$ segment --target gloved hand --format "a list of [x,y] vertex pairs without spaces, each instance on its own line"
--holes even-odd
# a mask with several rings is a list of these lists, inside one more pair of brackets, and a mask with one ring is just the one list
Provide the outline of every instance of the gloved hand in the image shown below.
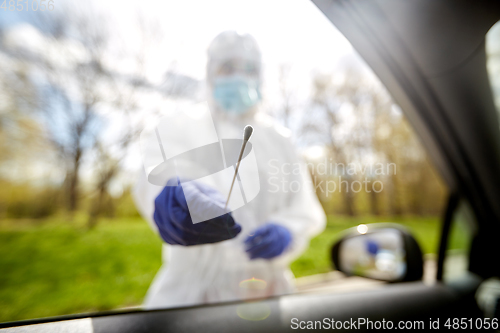
[[234,238],[241,230],[241,226],[235,222],[230,213],[225,214],[200,223],[193,224],[186,200],[187,197],[191,207],[195,209],[197,214],[224,211],[225,200],[219,192],[204,184],[191,182],[192,183],[175,186],[166,186],[155,200],[154,220],[164,241],[169,244],[186,246],[202,244],[215,243]]
[[287,228],[277,224],[272,223],[268,223],[258,228],[251,236],[249,236],[245,241],[246,251],[249,255],[251,260],[259,258],[270,259],[280,255],[290,244],[292,239],[292,235]]

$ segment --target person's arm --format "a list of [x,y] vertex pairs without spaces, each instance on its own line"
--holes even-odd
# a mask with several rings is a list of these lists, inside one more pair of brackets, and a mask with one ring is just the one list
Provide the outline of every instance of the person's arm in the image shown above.
[[162,186],[157,186],[149,183],[146,177],[145,173],[143,169],[138,171],[137,180],[132,193],[135,204],[138,211],[141,215],[148,223],[154,232],[159,234],[157,225],[154,221],[153,217],[155,208],[155,199],[159,194],[162,190]]
[[[311,178],[305,164],[301,161],[290,141],[277,133],[273,139],[282,156],[281,162],[286,164],[286,173],[280,165],[281,173],[277,175],[283,187],[278,194],[274,192],[274,196],[279,196],[279,205],[267,216],[265,224],[253,231],[245,241],[246,251],[251,259],[271,259],[286,266],[307,249],[310,239],[323,231],[326,223],[326,216],[314,190]],[[300,165],[300,172],[296,172]]]
[[289,190],[286,194],[288,196],[287,205],[269,216],[269,222],[281,225],[287,228],[290,232],[292,236],[292,240],[290,244],[283,254],[276,259],[287,264],[299,257],[308,247],[310,239],[319,234],[323,231],[326,225],[326,216],[314,190],[309,173],[306,166],[297,158],[296,163],[300,163],[301,167],[300,177],[296,178],[301,184],[300,191],[293,191]]
[[[224,209],[225,199],[220,193],[209,186],[195,181],[180,183],[177,177],[178,184],[163,187],[157,196],[155,188],[151,188],[145,179],[139,181],[134,192],[134,197],[142,214],[165,243],[172,245],[189,246],[215,243],[234,238],[241,232],[241,226],[234,221],[232,214]],[[202,223],[194,223],[191,216],[197,216]]]

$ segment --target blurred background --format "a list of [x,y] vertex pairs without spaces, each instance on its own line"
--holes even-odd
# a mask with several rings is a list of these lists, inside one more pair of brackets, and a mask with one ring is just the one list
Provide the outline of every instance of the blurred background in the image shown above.
[[[329,252],[340,231],[355,225],[376,222],[396,222],[410,227],[430,261],[437,248],[439,224],[447,191],[402,112],[348,42],[312,3],[297,0],[263,1],[152,1],[110,0],[94,1],[46,0],[37,2],[37,7],[0,7],[0,321],[4,321],[139,306],[161,263],[161,241],[137,213],[130,194],[137,174],[142,168],[138,139],[141,130],[164,114],[204,100],[206,46],[220,31],[234,29],[252,33],[261,46],[264,66],[263,110],[291,131],[292,140],[310,167],[315,185],[328,180],[349,185],[357,181],[379,182],[376,190],[316,192],[329,218],[324,232],[311,241],[310,247],[291,267],[297,278],[332,271]],[[500,27],[497,23],[487,36],[488,66],[498,107],[500,103]],[[321,162],[365,167],[354,173],[339,171],[314,174]]]

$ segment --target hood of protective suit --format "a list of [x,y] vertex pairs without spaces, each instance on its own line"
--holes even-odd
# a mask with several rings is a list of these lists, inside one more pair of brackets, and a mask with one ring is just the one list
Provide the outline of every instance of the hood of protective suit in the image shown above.
[[216,36],[209,46],[207,52],[208,59],[206,79],[207,89],[207,100],[210,108],[215,117],[229,120],[250,119],[255,115],[261,100],[261,53],[256,41],[251,35],[234,31],[225,31]]

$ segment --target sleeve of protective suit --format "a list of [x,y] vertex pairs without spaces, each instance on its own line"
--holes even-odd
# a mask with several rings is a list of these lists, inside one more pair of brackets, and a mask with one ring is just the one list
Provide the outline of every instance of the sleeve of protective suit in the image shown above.
[[148,182],[144,171],[140,170],[137,176],[137,180],[133,190],[133,197],[136,207],[141,215],[148,223],[153,230],[154,231],[159,234],[158,228],[153,218],[155,207],[155,198],[159,195],[163,188],[160,186],[153,185]]
[[279,224],[289,229],[292,235],[292,241],[287,250],[281,256],[276,259],[285,264],[292,262],[306,250],[309,244],[310,239],[322,232],[326,225],[326,216],[314,190],[310,174],[305,164],[297,155],[290,142],[286,141],[287,148],[290,158],[290,165],[300,165],[300,175],[296,178],[302,183],[299,191],[286,190],[287,200],[287,205],[272,214],[269,218],[269,222]]

